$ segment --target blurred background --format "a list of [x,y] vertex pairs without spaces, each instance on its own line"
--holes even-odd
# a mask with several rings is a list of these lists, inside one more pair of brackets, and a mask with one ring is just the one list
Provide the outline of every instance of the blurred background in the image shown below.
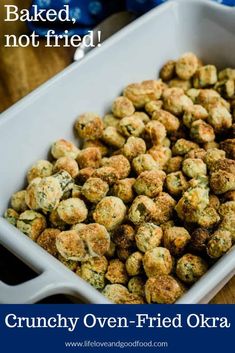
[[4,34],[19,34],[29,33],[26,24],[20,21],[14,22],[4,22],[5,14],[4,4],[18,5],[19,9],[25,8],[29,8],[32,1],[30,0],[1,0],[0,9],[0,36],[1,40],[0,53],[0,112],[3,111],[47,80],[62,70],[71,63],[75,49],[73,48],[46,48],[42,45],[37,48],[28,47],[24,48],[5,48],[3,44],[4,38]]
[[[18,5],[19,9],[25,8],[29,8],[32,0],[1,0],[0,7],[0,36],[1,40],[0,51],[0,112],[2,112],[23,97],[69,65],[73,61],[73,57],[75,50],[74,48],[46,48],[42,45],[36,49],[30,46],[26,48],[5,48],[3,39],[5,34],[23,34],[28,33],[27,25],[21,22],[4,22],[5,13],[4,6],[6,4]],[[36,276],[35,274],[11,254],[0,246],[0,279],[7,283],[12,285],[20,283]],[[213,300],[212,303],[228,304],[235,303],[235,276]],[[45,303],[59,303],[70,302],[67,298],[63,296],[58,296],[42,301]]]

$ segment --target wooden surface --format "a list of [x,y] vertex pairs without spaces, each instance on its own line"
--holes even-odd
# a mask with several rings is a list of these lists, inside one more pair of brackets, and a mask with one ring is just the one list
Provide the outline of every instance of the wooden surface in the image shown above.
[[4,10],[4,4],[16,4],[20,8],[27,8],[32,0],[0,0],[0,36],[1,40],[0,55],[0,112],[1,112],[18,100],[34,89],[54,75],[70,64],[72,60],[74,49],[62,48],[45,48],[42,41],[40,47],[36,48],[29,47],[25,48],[4,48],[3,43],[4,34],[20,34],[27,33],[27,29],[24,23],[18,22],[3,22]]
[[[21,98],[67,66],[71,63],[74,50],[66,48],[46,48],[42,45],[38,48],[4,48],[2,40],[4,33],[17,33],[19,34],[26,33],[26,29],[23,23],[3,23],[3,16],[4,12],[3,8],[4,4],[16,4],[20,8],[29,6],[31,0],[2,0],[0,3],[0,36],[1,40],[0,55],[0,112],[6,109]],[[35,275],[31,272],[9,253],[0,248],[0,278],[13,284],[19,283]],[[235,303],[235,276],[217,295],[212,301],[212,303]],[[67,299],[63,297],[58,297],[46,300],[45,302],[67,302]]]

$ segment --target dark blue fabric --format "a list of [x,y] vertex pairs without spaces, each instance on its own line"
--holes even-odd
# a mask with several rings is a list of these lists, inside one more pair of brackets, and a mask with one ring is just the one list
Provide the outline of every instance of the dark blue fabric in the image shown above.
[[[128,10],[134,12],[138,15],[142,14],[159,5],[169,0],[33,0],[31,5],[37,5],[39,9],[47,9],[51,8],[59,11],[65,5],[70,5],[70,17],[76,19],[76,24],[73,25],[71,22],[64,23],[58,22],[43,23],[37,22],[31,22],[28,24],[30,29],[43,37],[49,29],[54,29],[57,34],[63,33],[65,29],[69,30],[69,35],[77,34],[82,35],[86,33],[101,21],[113,13],[124,10]],[[235,0],[210,0],[230,6],[235,6]],[[32,6],[30,11],[33,11]]]

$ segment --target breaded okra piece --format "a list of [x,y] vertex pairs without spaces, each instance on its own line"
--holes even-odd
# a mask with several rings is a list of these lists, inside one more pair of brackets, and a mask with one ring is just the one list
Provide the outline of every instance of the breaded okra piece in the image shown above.
[[191,238],[190,235],[186,229],[182,227],[170,227],[164,231],[163,240],[164,247],[168,249],[173,256],[177,256],[182,255]]
[[127,224],[123,224],[115,230],[112,235],[112,241],[120,248],[126,249],[134,246],[135,237],[135,233],[134,229],[131,225]]
[[26,235],[33,240],[36,241],[39,235],[45,230],[47,225],[46,220],[46,218],[41,214],[32,210],[27,210],[20,214],[20,215],[17,221],[17,228]]
[[144,302],[143,298],[140,296],[129,292],[127,288],[124,286],[120,284],[107,284],[102,292],[103,295],[112,302],[116,303],[117,304],[143,304]]
[[9,208],[5,211],[4,216],[4,218],[11,224],[14,226],[16,226],[17,221],[19,217],[19,213],[17,213],[14,209],[10,208]]
[[57,257],[58,253],[58,251],[56,247],[56,238],[58,234],[60,234],[61,231],[59,229],[51,228],[47,228],[38,236],[37,240],[37,244],[39,245],[45,250],[52,255],[52,256]]
[[103,158],[105,156],[109,153],[109,149],[108,146],[107,146],[98,139],[94,139],[96,140],[85,140],[83,144],[83,149],[90,147],[95,147],[99,149]]
[[87,217],[88,213],[88,211],[84,201],[78,198],[68,198],[68,199],[61,201],[58,206],[57,211],[60,218],[61,219],[66,223],[70,225],[71,225],[83,222]]
[[100,116],[94,113],[86,113],[80,116],[79,116],[75,123],[75,130],[78,136],[83,139],[89,139],[93,140],[98,139],[103,136],[102,135],[104,127],[104,124]]
[[140,154],[144,154],[146,151],[146,144],[144,140],[141,138],[132,136],[128,138],[128,139],[124,145],[123,148],[123,153],[126,158],[131,161],[132,160]]
[[182,169],[185,175],[189,177],[190,178],[194,178],[198,176],[199,175],[206,175],[207,173],[207,167],[205,163],[204,163],[202,159],[190,158],[188,158],[184,160],[182,165]]
[[12,195],[10,203],[12,208],[17,212],[21,213],[22,212],[26,211],[28,208],[28,206],[25,200],[27,191],[26,190],[22,190],[17,192]]
[[214,233],[213,233],[209,240],[207,244],[207,254],[212,258],[218,258],[225,254],[232,246],[232,238],[230,232],[225,230],[218,230]]
[[56,159],[58,159],[62,157],[70,157],[74,159],[76,159],[79,153],[79,150],[72,142],[62,139],[59,140],[53,143],[51,150],[51,152],[52,156]]
[[105,277],[110,283],[115,284],[127,284],[128,280],[128,275],[126,271],[126,268],[124,263],[118,259],[112,259],[114,260],[110,260]]
[[102,290],[105,286],[105,273],[108,267],[108,262],[105,256],[103,256],[99,258],[94,258],[90,259],[86,262],[82,263],[81,266],[80,277],[82,278],[89,283],[94,287],[99,290]]
[[73,158],[69,157],[60,157],[55,163],[53,168],[53,172],[56,173],[61,171],[65,171],[69,173],[73,179],[77,177],[79,172],[79,168],[77,162]]
[[148,304],[156,303],[161,304],[173,304],[177,299],[183,295],[184,291],[183,285],[177,280],[173,277],[169,275],[165,274],[160,274],[155,277],[152,277],[148,279],[145,285],[145,296]]
[[163,108],[164,110],[168,111],[174,115],[178,117],[178,116],[182,116],[187,109],[194,104],[193,103],[192,101],[188,96],[184,94],[184,92],[181,88],[177,88],[173,87],[174,88],[168,88],[164,91],[163,98],[163,103],[164,101]]
[[198,68],[195,74],[193,82],[195,88],[202,88],[209,87],[213,85],[217,82],[217,70],[215,66],[213,65],[206,65]]
[[180,219],[190,223],[191,222],[197,222],[198,220],[198,211],[202,211],[203,210],[208,206],[209,202],[209,189],[201,186],[197,186],[195,187],[187,190],[183,195],[176,205],[175,209]]
[[125,143],[126,139],[117,129],[116,127],[110,126],[108,128],[107,126],[103,132],[102,139],[107,145],[117,149],[122,148]]
[[135,180],[134,178],[126,178],[116,182],[113,187],[113,195],[119,198],[125,203],[129,203],[133,201],[134,197],[133,184],[134,186]]
[[220,205],[218,210],[219,214],[223,217],[230,214],[233,215],[235,215],[235,201],[228,201]]
[[207,119],[208,122],[213,128],[216,133],[221,133],[232,126],[232,116],[231,114],[225,107],[221,106],[214,106],[209,109],[209,115]]
[[106,114],[103,119],[103,121],[105,128],[109,127],[113,127],[118,128],[120,121],[120,119],[119,119],[112,114]]
[[170,60],[166,62],[161,69],[160,74],[161,79],[164,81],[168,81],[172,79],[175,75],[175,66],[176,62],[174,60]]
[[163,124],[167,132],[168,133],[170,134],[177,131],[179,129],[180,125],[179,119],[169,112],[161,109],[157,109],[159,110],[154,111],[152,115],[152,120],[155,120]]
[[97,169],[92,173],[92,177],[94,178],[98,178],[104,181],[105,183],[106,181],[108,185],[112,185],[116,182],[118,181],[120,173],[114,168],[113,167],[105,166]]
[[89,256],[89,258],[94,258],[103,256],[109,249],[110,247],[110,235],[104,226],[97,223],[90,223],[88,224],[83,226],[78,232],[81,237],[85,243],[86,245],[86,250]]
[[106,167],[111,167],[115,169],[119,176],[119,179],[122,179],[127,178],[130,173],[131,169],[131,166],[129,160],[124,156],[120,154],[118,155],[112,156],[108,158],[103,158],[102,161],[102,165]]
[[217,195],[219,195],[225,193],[229,191],[235,190],[235,175],[231,173],[227,172],[223,170],[218,170],[220,171],[214,172],[212,173],[210,179],[210,187],[212,191],[213,192]]
[[63,196],[63,192],[61,186],[59,182],[55,177],[51,176],[50,177],[46,177],[42,179],[37,183],[36,183],[34,191],[35,199],[37,207],[45,212],[50,212],[56,208],[59,204],[60,200]]
[[206,152],[204,160],[209,170],[211,170],[213,167],[215,165],[220,161],[218,160],[225,159],[226,154],[225,153],[223,150],[215,148],[211,148],[213,149],[210,149]]
[[156,212],[156,206],[153,200],[147,196],[141,195],[135,198],[129,210],[128,217],[130,221],[136,225],[138,225],[144,222],[147,222],[151,220],[154,216]]
[[208,229],[216,225],[220,221],[220,217],[216,210],[210,205],[205,208],[205,209],[197,211],[196,213],[197,215],[197,221],[198,225],[204,228]]
[[68,225],[60,218],[58,214],[57,209],[53,210],[50,214],[49,219],[51,227],[57,228],[61,230],[62,231],[66,230],[66,229]]
[[205,163],[205,157],[207,152],[206,151],[204,148],[197,148],[190,150],[185,156],[184,154],[184,159],[191,158],[196,159],[194,158],[199,159],[200,159],[204,161]]
[[221,82],[221,80],[230,79],[235,80],[235,69],[230,68],[227,68],[223,69],[223,70],[219,72],[218,77]]
[[198,253],[205,253],[207,243],[210,237],[210,234],[208,230],[203,228],[196,228],[191,234],[190,248],[194,251]]
[[183,122],[186,127],[190,128],[193,122],[199,120],[204,120],[208,117],[208,113],[204,107],[200,105],[195,104],[187,109],[184,114],[183,117]]
[[136,109],[144,108],[145,104],[153,100],[157,100],[161,98],[162,93],[163,89],[163,84],[161,80],[147,80],[149,81],[144,81],[140,83],[134,83],[127,86],[124,90],[124,96],[131,100],[134,105]]
[[135,191],[138,195],[144,195],[150,197],[156,197],[163,190],[163,186],[166,175],[163,171],[159,170],[153,171],[155,170],[151,171],[145,171],[140,174],[136,180],[133,186],[133,187]]
[[104,197],[97,205],[93,214],[94,221],[106,227],[107,230],[113,230],[119,226],[123,221],[125,217],[126,213],[126,207],[122,200],[118,198],[113,196],[108,196],[110,197]]
[[235,138],[231,139],[227,139],[221,142],[220,144],[220,148],[226,152],[226,157],[228,158],[235,159]]
[[97,203],[103,199],[106,195],[108,193],[109,189],[108,183],[99,178],[92,177],[88,179],[84,184],[81,191],[82,193],[86,198],[88,200],[93,203]]
[[154,145],[161,145],[164,140],[166,137],[167,132],[165,127],[162,123],[157,120],[153,120],[149,122],[148,122],[145,127],[145,133],[152,143]]
[[144,253],[147,251],[159,246],[161,243],[163,233],[161,228],[153,223],[142,223],[137,229],[137,231],[135,237],[136,245],[138,249]]
[[168,221],[172,218],[176,202],[168,193],[162,192],[156,197],[154,201],[155,207],[155,211],[152,219],[159,225],[160,225]]
[[209,200],[210,206],[214,208],[214,209],[218,211],[220,207],[220,202],[219,198],[215,195],[214,194],[210,194],[209,196]]
[[173,155],[180,156],[182,156],[186,154],[192,150],[197,148],[200,147],[196,143],[182,138],[182,139],[177,140],[177,141],[173,147],[172,150]]
[[198,96],[200,92],[200,90],[195,88],[190,88],[186,93],[187,96],[191,99],[193,103],[196,103]]
[[167,174],[180,171],[182,167],[183,157],[179,156],[175,156],[175,157],[170,158],[166,166],[166,172]]
[[128,283],[128,290],[132,293],[142,297],[144,297],[145,293],[144,289],[146,280],[141,276],[135,276],[131,278]]
[[89,147],[80,151],[77,157],[77,161],[79,166],[81,169],[89,167],[92,168],[99,168],[101,161],[102,156],[99,148],[93,147]]
[[143,255],[141,252],[137,251],[135,252],[133,252],[127,259],[125,264],[126,268],[126,270],[129,276],[135,276],[140,275],[143,271]]
[[115,117],[119,118],[120,119],[130,116],[135,112],[135,108],[131,100],[126,97],[121,96],[116,98],[112,105],[112,111]]
[[[146,103],[145,107],[145,111],[151,116],[153,116],[153,113],[158,110],[162,108],[163,104],[162,100],[154,100],[152,101],[151,101],[147,103]],[[146,119],[146,123],[150,120],[149,118],[147,121]]]
[[148,278],[156,276],[160,274],[168,274],[172,271],[173,263],[171,255],[168,249],[161,247],[156,247],[155,249],[149,250],[144,254],[143,261],[144,270]]
[[168,192],[173,196],[178,196],[182,194],[189,186],[187,181],[182,172],[180,171],[176,171],[178,172],[169,173],[166,178],[166,187]]
[[225,230],[230,232],[232,239],[233,244],[235,241],[235,215],[233,214],[227,214],[229,215],[225,215],[222,219],[222,221],[219,226],[219,230]]
[[198,63],[198,59],[195,55],[195,54],[189,52],[182,55],[176,62],[175,67],[176,73],[179,78],[183,80],[188,80],[195,74],[197,70],[199,65]]
[[169,160],[172,156],[172,153],[170,148],[169,147],[161,146],[154,146],[148,150],[147,153],[151,155],[155,161],[159,164],[160,168],[160,169],[164,169],[166,166]]
[[42,178],[47,177],[52,175],[53,171],[53,164],[46,160],[39,160],[31,166],[27,173],[27,180],[29,184],[33,179],[34,179],[38,177]]
[[70,230],[68,231],[64,231],[58,234],[56,238],[56,247],[61,256],[67,261],[69,260],[76,261],[86,261],[88,258],[85,246],[85,244],[82,239],[78,232],[74,230]]
[[226,158],[222,158],[224,159],[219,159],[214,163],[212,163],[210,170],[210,172],[215,172],[221,170],[225,171],[229,173],[235,174],[235,160],[230,159]]
[[140,175],[142,172],[147,171],[159,170],[160,168],[160,166],[154,159],[150,154],[141,154],[139,155],[133,159],[132,163],[132,167],[137,174]]
[[235,91],[235,83],[233,79],[225,79],[227,80],[220,81],[215,85],[215,89],[220,93],[220,95],[226,99],[230,99],[233,98]]
[[184,255],[177,261],[176,269],[176,273],[179,279],[186,283],[190,284],[194,283],[201,277],[205,274],[208,268],[208,266],[205,260],[198,256],[188,253]]
[[145,125],[141,118],[139,118],[133,115],[125,117],[124,118],[120,120],[119,127],[120,132],[125,136],[128,137],[132,136],[137,137],[138,137],[144,132],[145,126]]
[[56,247],[59,252],[66,260],[81,261],[81,262],[88,261],[89,259],[103,256],[108,250],[110,245],[110,238],[109,234],[106,229],[102,225],[96,224],[88,224],[90,225],[85,225],[78,230],[71,230],[62,232],[56,236]]
[[171,88],[172,87],[177,87],[183,89],[185,93],[190,89],[192,88],[192,85],[191,80],[183,80],[179,78],[175,78],[173,79],[168,82],[168,86]]
[[59,183],[61,187],[62,191],[64,194],[72,190],[72,189],[74,185],[74,181],[70,174],[66,171],[65,170],[61,170],[61,171],[55,174],[53,174],[53,178],[55,178]]
[[214,141],[215,137],[215,135],[214,130],[212,126],[204,122],[204,121],[200,119],[193,122],[190,129],[190,135],[193,141],[197,142],[198,143],[205,143]]

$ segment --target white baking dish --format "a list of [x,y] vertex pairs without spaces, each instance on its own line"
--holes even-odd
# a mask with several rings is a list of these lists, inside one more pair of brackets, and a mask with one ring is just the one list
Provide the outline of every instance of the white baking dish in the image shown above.
[[[86,111],[93,111],[103,114],[109,110],[111,101],[122,91],[123,87],[129,83],[155,77],[163,63],[168,59],[175,58],[186,51],[195,51],[205,62],[214,63],[219,66],[235,66],[235,12],[230,8],[224,7],[213,2],[180,0],[168,2],[139,19],[105,42],[104,46],[89,53],[82,62],[72,65],[1,115],[0,124],[1,175],[0,180],[0,215],[6,208],[11,194],[22,187],[27,168],[38,159],[46,157],[51,143],[60,138],[74,139],[72,126],[77,115]],[[74,295],[87,302],[96,303],[109,303],[101,294],[78,277],[0,217],[0,242],[39,274],[37,278],[17,286],[8,286],[0,282],[0,303],[32,303],[49,295],[61,293]],[[195,285],[177,302],[181,303],[207,303],[235,273],[235,248],[226,255]]]

